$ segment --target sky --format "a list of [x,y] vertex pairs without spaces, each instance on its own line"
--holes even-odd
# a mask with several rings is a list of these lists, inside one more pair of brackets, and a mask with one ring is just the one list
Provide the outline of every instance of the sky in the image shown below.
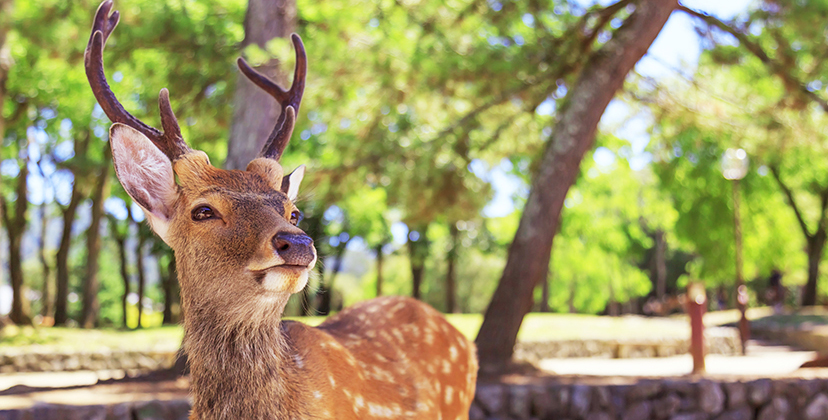
[[[682,12],[674,12],[646,54],[635,67],[635,71],[643,76],[661,81],[694,73],[701,53],[701,40],[694,28],[694,19]],[[644,150],[649,142],[648,129],[652,122],[649,115],[640,113],[631,115],[631,110],[621,101],[615,100],[610,103],[602,118],[600,128],[604,130],[609,130],[617,136],[630,142],[633,154],[630,160],[631,167],[636,170],[645,168],[650,163],[650,154]],[[484,215],[488,217],[502,217],[514,212],[513,197],[526,191],[526,187],[519,178],[508,173],[511,168],[511,164],[505,161],[493,168],[481,168],[482,162],[471,170],[492,183],[495,195],[483,210]],[[684,0],[682,4],[692,9],[705,12],[724,20],[729,20],[746,12],[753,0]],[[586,157],[595,159],[598,165],[611,165],[615,159],[614,153],[604,148],[598,148],[595,153]],[[590,0],[574,0],[578,3],[587,6],[596,3]],[[552,111],[552,105],[538,107],[541,113]],[[612,1],[600,0],[599,4],[608,4]]]

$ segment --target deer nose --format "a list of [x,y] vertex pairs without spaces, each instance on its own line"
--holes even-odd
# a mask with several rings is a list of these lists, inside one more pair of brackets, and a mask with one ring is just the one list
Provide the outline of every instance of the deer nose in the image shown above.
[[296,234],[284,232],[278,232],[272,239],[272,244],[276,253],[284,260],[286,265],[308,266],[315,258],[313,246],[313,241],[307,234]]

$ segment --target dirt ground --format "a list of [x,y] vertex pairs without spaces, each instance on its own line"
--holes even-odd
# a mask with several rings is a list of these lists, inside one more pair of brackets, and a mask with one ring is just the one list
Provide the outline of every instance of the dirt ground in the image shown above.
[[[118,372],[102,372],[79,372],[0,375],[0,410],[23,408],[39,404],[94,405],[156,400],[182,400],[189,397],[189,380],[185,377],[177,378],[169,374],[157,374],[141,378],[121,378]],[[522,383],[543,382],[604,384],[620,384],[631,383],[643,378],[666,377],[686,377],[692,365],[688,355],[666,358],[624,359],[548,359],[541,362],[542,370],[534,374],[518,375],[497,378],[498,381]],[[828,377],[828,369],[797,369],[803,362],[813,358],[815,353],[757,342],[751,342],[746,356],[707,356],[707,377],[740,380],[748,380],[764,377],[796,377],[805,378]],[[106,379],[100,380],[99,375]]]

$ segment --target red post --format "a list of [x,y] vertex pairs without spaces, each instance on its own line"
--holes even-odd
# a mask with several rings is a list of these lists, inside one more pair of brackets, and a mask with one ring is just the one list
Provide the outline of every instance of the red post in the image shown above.
[[704,330],[703,317],[706,311],[707,302],[705,289],[703,285],[698,283],[692,283],[688,285],[687,294],[687,312],[690,319],[691,329],[690,350],[693,360],[693,374],[703,374],[705,371],[705,365]]

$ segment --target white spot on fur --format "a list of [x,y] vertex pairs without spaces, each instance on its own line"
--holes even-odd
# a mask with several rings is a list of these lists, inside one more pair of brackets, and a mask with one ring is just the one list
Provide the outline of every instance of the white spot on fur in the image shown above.
[[456,347],[454,346],[450,346],[449,350],[450,358],[451,361],[456,361],[458,357],[458,351]]
[[329,375],[328,379],[332,387],[334,387],[336,386],[336,382],[333,376]]
[[320,391],[316,390],[312,392],[314,393],[313,394],[314,398],[319,399],[321,399],[323,395]]
[[453,399],[453,389],[451,386],[447,386],[445,390],[445,394],[444,395],[446,404],[449,405],[452,403]]

